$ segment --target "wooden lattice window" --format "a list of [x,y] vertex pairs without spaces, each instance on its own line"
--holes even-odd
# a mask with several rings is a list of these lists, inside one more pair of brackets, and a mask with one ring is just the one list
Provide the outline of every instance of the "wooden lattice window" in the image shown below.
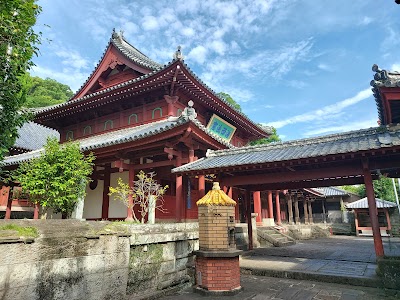
[[[137,114],[134,113],[130,115],[128,119],[128,125],[132,124],[133,123],[137,123],[138,122],[138,118]],[[133,122],[132,122],[132,118],[133,118]]]
[[156,118],[155,117],[155,114],[158,110],[159,112],[159,117],[161,118],[163,114],[162,113],[162,108],[158,107],[154,109],[153,108],[152,115],[152,119]]
[[92,133],[92,129],[90,125],[89,125],[85,127],[84,126],[83,135],[87,135]]
[[111,120],[107,120],[104,124],[104,130],[111,129],[113,129],[113,121]]

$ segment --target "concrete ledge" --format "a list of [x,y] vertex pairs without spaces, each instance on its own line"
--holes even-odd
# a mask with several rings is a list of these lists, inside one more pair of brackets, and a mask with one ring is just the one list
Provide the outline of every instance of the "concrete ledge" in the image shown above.
[[193,251],[193,254],[200,257],[219,258],[229,258],[236,257],[242,254],[243,252],[242,250],[232,249],[234,250],[222,251],[207,251],[201,250]]
[[242,287],[236,288],[232,290],[228,291],[211,291],[198,287],[193,287],[193,291],[204,296],[232,296],[237,294],[241,292],[243,289]]
[[375,288],[380,286],[380,281],[378,277],[374,278],[369,278],[350,276],[331,275],[318,273],[308,273],[296,271],[286,271],[265,269],[257,268],[258,269],[253,268],[241,267],[241,274],[273,277],[280,278],[285,278],[301,280],[310,280],[331,283],[345,284],[349,285],[371,287]]

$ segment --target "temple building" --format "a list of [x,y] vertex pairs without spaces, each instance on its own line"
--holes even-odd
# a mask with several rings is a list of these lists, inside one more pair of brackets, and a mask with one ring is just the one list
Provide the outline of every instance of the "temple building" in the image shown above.
[[[156,219],[181,221],[187,219],[197,219],[197,207],[194,203],[211,187],[211,183],[203,176],[189,179],[171,174],[171,169],[204,157],[208,149],[216,150],[243,146],[256,139],[267,137],[270,133],[269,129],[260,127],[205,85],[188,67],[184,62],[180,47],[175,53],[171,62],[165,65],[155,62],[126,41],[123,35],[114,31],[105,51],[97,66],[87,80],[70,100],[64,103],[40,109],[35,113],[34,123],[25,124],[20,130],[20,137],[4,163],[7,168],[14,168],[20,163],[40,155],[46,136],[58,136],[61,143],[72,140],[79,142],[81,148],[85,153],[93,152],[96,157],[92,181],[87,187],[84,201],[83,218],[90,220],[118,220],[132,217],[124,204],[114,200],[109,194],[109,186],[117,186],[117,179],[121,178],[126,182],[133,182],[138,171],[155,172],[157,181],[169,187],[165,196],[164,212],[156,212]],[[26,206],[15,200],[7,187],[3,187],[0,205],[10,215],[13,208]],[[35,138],[35,130],[42,138],[38,142]],[[231,188],[230,194],[235,193]]]

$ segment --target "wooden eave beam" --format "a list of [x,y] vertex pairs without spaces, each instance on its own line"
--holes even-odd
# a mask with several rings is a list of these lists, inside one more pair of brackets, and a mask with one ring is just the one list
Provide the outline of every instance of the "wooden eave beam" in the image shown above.
[[53,110],[50,114],[46,112],[36,115],[34,119],[46,121],[60,117],[60,115],[69,115],[80,110],[85,110],[119,100],[134,95],[138,95],[152,90],[161,86],[168,85],[172,82],[172,78],[174,70],[170,68],[175,64],[166,69],[162,73],[151,76],[128,86],[124,86],[112,91],[96,96],[90,98],[85,101],[81,101],[76,103],[72,100],[70,105]]

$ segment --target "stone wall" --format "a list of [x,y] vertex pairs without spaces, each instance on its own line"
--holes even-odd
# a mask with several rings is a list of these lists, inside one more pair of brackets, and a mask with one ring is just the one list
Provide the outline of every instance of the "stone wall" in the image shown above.
[[128,225],[121,223],[99,222],[86,222],[70,220],[0,220],[0,226],[11,223],[23,226],[32,226],[38,229],[40,234],[33,242],[23,239],[9,231],[6,237],[0,230],[0,299],[5,300],[29,299],[33,300],[58,299],[86,299],[124,299],[138,295],[145,296],[142,292],[156,293],[189,281],[188,266],[192,261],[191,251],[198,249],[198,227],[196,223],[141,225]]
[[400,216],[397,207],[395,209],[391,209],[390,212],[390,218],[392,229],[392,235],[396,237],[400,237]]

